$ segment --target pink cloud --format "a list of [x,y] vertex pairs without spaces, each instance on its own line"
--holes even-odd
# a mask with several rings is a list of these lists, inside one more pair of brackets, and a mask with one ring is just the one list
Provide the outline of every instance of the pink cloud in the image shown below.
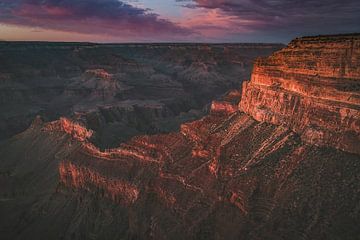
[[135,7],[117,0],[89,0],[85,1],[77,0],[65,0],[61,1],[49,0],[26,0],[0,1],[0,5],[4,6],[0,11],[0,23],[54,30],[79,33],[88,34],[100,34],[118,37],[134,37],[132,39],[173,38],[185,36],[192,34],[192,30],[180,26],[168,20],[161,19],[158,15],[148,12],[148,10]]

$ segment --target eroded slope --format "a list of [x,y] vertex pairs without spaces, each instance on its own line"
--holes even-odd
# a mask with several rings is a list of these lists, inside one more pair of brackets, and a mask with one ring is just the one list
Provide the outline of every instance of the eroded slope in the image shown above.
[[[255,79],[257,72],[264,68],[259,62],[251,81],[245,85],[240,106],[246,113],[237,109],[239,95],[237,91],[231,92],[220,101],[213,102],[210,114],[202,119],[181,125],[180,132],[148,136],[137,136],[115,148],[102,151],[89,141],[93,133],[80,124],[65,118],[49,123],[36,119],[29,129],[0,145],[0,165],[2,190],[0,208],[0,230],[5,239],[238,239],[354,239],[360,235],[358,227],[360,220],[360,162],[357,120],[359,107],[356,102],[350,103],[339,98],[331,100],[316,96],[310,92],[306,94],[286,87],[292,85],[304,86],[303,81],[294,75],[290,78],[282,78],[273,86]],[[267,64],[272,58],[279,59],[285,51],[289,55],[297,53],[299,58],[315,51],[323,55],[329,43],[348,47],[348,42],[357,41],[357,36],[338,36],[336,37],[307,38],[297,40],[286,49],[275,54],[267,60],[258,60],[278,72],[282,65]],[[302,129],[309,123],[320,132],[321,138],[307,138]],[[343,123],[333,122],[343,110],[349,118]],[[339,87],[348,84],[335,75],[334,80]],[[262,72],[257,78],[266,79],[266,73]],[[358,89],[353,89],[349,94],[358,95]],[[324,85],[325,93],[334,87]],[[357,76],[352,73],[350,77],[357,81]],[[356,136],[348,143],[350,134]]]
[[360,128],[360,35],[347,35],[341,36],[307,37],[294,40],[287,47],[267,58],[260,58],[255,64],[250,82],[245,82],[243,86],[243,94],[240,109],[258,120],[280,125],[286,125],[302,136],[303,140],[314,144],[334,147],[359,154]]
[[50,122],[64,116],[82,122],[89,128],[95,131],[93,142],[104,148],[114,147],[136,135],[176,131],[181,123],[199,118],[204,115],[202,108],[211,101],[231,88],[239,87],[242,80],[249,78],[254,58],[268,55],[284,46],[277,44],[114,44],[68,43],[14,42],[0,42],[0,114],[0,141],[23,131],[28,127],[36,115],[41,115]]

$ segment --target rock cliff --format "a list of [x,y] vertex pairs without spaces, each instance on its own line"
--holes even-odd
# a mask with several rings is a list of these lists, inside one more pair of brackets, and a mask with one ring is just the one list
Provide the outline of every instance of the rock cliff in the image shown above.
[[345,36],[332,36],[306,37],[293,40],[288,47],[281,50],[268,57],[258,59],[255,64],[250,82],[244,82],[243,87],[243,94],[240,109],[249,114],[257,120],[272,123],[278,125],[285,125],[301,135],[304,141],[318,145],[331,146],[350,152],[360,153],[360,63],[360,35],[347,35]]
[[[355,99],[360,89],[343,90],[350,80],[358,82],[356,73],[344,73],[349,79],[320,70],[317,81],[307,75],[307,65],[302,62],[313,54],[321,56],[328,52],[334,58],[331,63],[336,67],[336,59],[354,45],[353,54],[358,52],[358,36],[330,36],[297,39],[286,48],[265,59],[258,59],[250,82],[245,83],[239,110],[239,92],[231,91],[219,101],[213,103],[210,114],[196,121],[182,124],[179,132],[165,134],[137,136],[115,148],[102,150],[89,141],[93,133],[81,125],[65,118],[46,124],[38,119],[24,132],[0,144],[0,209],[0,233],[4,239],[217,239],[332,239],[353,239],[360,235],[358,224],[360,220],[360,170],[358,105]],[[360,60],[354,60],[351,64],[352,71],[358,71]],[[312,61],[326,69],[331,69],[330,63],[324,66],[313,56]],[[342,91],[352,97],[343,98]],[[318,90],[323,95],[315,95]],[[305,79],[312,79],[309,84]]]
[[[136,135],[175,131],[181,123],[203,117],[203,107],[228,90],[240,86],[242,80],[249,78],[253,61],[256,57],[268,55],[284,46],[279,44],[123,44],[65,43],[27,42],[0,42],[0,141],[25,130],[37,114],[50,121],[63,117],[72,118],[81,115],[85,126],[97,132],[95,142],[103,148],[114,147]],[[155,109],[154,106],[161,106],[162,109]]]

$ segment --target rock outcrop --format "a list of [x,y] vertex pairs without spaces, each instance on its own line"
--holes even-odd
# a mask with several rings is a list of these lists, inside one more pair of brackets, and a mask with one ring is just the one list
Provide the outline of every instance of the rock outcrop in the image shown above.
[[281,50],[266,58],[261,58],[256,61],[250,82],[244,82],[243,87],[243,94],[240,109],[249,114],[257,120],[272,123],[278,125],[285,125],[301,135],[304,141],[318,145],[329,146],[355,153],[360,153],[360,54],[360,35],[347,35],[345,36],[332,36],[306,37],[293,40],[287,48]]
[[221,98],[222,99],[212,101],[210,108],[210,113],[215,114],[227,114],[229,115],[237,111],[238,111],[238,105],[241,98],[241,92],[237,90],[232,90],[228,92]]
[[[242,80],[249,78],[253,60],[259,56],[266,56],[285,46],[278,44],[106,44],[78,43],[0,42],[0,141],[23,131],[28,127],[36,115],[40,115],[49,122],[63,117],[72,118],[80,112],[86,118],[83,122],[87,127],[97,132],[96,143],[104,148],[114,147],[136,135],[175,131],[181,123],[203,117],[202,108],[228,90],[240,86]],[[163,105],[165,116],[150,118],[148,113],[154,110],[152,106],[155,101],[157,105]],[[95,126],[91,123],[87,124],[87,116],[101,123]],[[138,108],[134,111],[127,111],[126,108]],[[130,102],[142,102],[138,104]],[[120,110],[122,116],[118,116]]]
[[[62,131],[68,134],[78,141],[85,141],[91,138],[93,131],[87,129],[83,126],[70,120],[65,118],[62,118],[58,121],[53,122],[46,124],[46,126],[42,129],[45,131],[58,131],[62,132]],[[37,118],[36,120],[33,122],[36,122]]]
[[[214,102],[210,114],[198,120],[182,124],[179,132],[165,134],[137,136],[115,148],[102,150],[89,141],[93,133],[81,125],[65,118],[45,124],[38,117],[29,129],[7,141],[0,143],[0,223],[0,233],[4,239],[200,239],[331,239],[353,239],[360,235],[358,224],[360,220],[360,159],[358,135],[358,105],[355,100],[359,90],[355,89],[345,92],[351,96],[343,100],[341,92],[350,80],[359,81],[356,73],[346,73],[349,79],[342,81],[341,75],[327,76],[322,71],[314,85],[307,83],[306,64],[301,63],[312,54],[321,56],[330,50],[334,59],[331,64],[336,64],[336,55],[342,56],[334,46],[357,46],[353,53],[358,52],[357,35],[297,39],[285,49],[257,62],[251,82],[244,84],[240,108],[243,112],[238,110],[239,92],[231,91],[218,102]],[[360,61],[355,59],[350,67],[357,72]],[[331,69],[330,63],[323,66],[316,58],[310,58],[325,69]],[[321,85],[318,81],[322,80],[324,91],[322,95],[315,95]],[[326,77],[331,77],[327,85]]]

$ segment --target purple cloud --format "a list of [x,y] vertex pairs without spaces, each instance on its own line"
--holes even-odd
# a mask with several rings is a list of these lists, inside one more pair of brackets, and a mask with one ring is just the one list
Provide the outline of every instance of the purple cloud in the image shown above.
[[118,0],[0,0],[0,23],[31,27],[35,27],[47,29],[90,34],[106,34],[112,36],[117,36],[133,38],[144,38],[174,36],[185,36],[191,34],[191,31],[175,24],[168,20],[162,19],[156,14],[152,13],[147,9],[138,8]]
[[237,17],[239,20],[239,24],[246,28],[253,30],[255,35],[262,36],[270,35],[275,36],[279,39],[291,38],[297,35],[312,34],[333,33],[356,32],[360,31],[360,1],[356,0],[268,0],[175,0],[178,2],[182,2],[184,7],[192,8],[213,9],[221,10],[225,14]]

